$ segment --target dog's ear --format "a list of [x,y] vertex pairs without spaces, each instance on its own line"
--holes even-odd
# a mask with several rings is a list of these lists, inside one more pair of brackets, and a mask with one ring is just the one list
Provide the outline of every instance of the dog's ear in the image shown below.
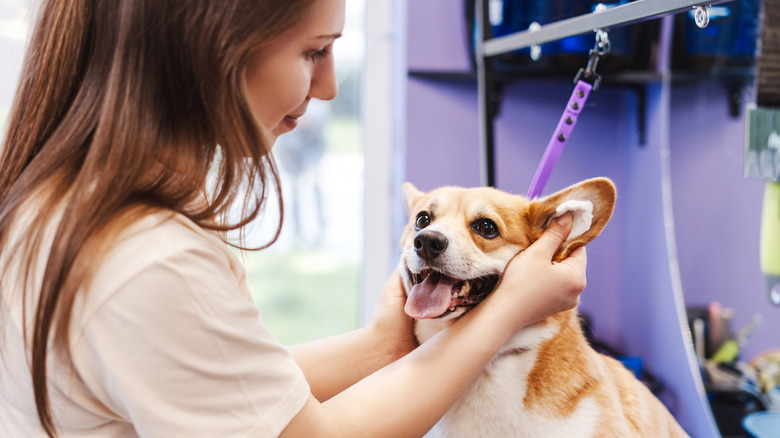
[[554,256],[554,260],[559,261],[565,258],[574,250],[587,244],[600,234],[604,227],[611,217],[614,208],[616,197],[616,190],[614,184],[608,178],[593,178],[576,184],[544,198],[533,200],[529,206],[528,217],[536,240],[542,233],[552,219],[568,211],[571,212],[574,222],[569,237]]
[[403,197],[407,215],[411,216],[414,212],[414,207],[419,199],[425,194],[419,190],[410,182],[405,182],[402,186]]

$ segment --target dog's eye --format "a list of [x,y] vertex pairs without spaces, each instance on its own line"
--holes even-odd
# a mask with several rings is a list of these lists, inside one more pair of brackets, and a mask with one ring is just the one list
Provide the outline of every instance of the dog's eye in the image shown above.
[[425,228],[430,225],[431,221],[432,221],[430,215],[426,212],[420,212],[417,216],[417,218],[415,224],[415,228],[418,230]]
[[477,232],[479,234],[483,237],[488,239],[492,239],[498,237],[499,233],[498,226],[491,220],[486,218],[482,218],[474,222],[471,227],[473,231]]

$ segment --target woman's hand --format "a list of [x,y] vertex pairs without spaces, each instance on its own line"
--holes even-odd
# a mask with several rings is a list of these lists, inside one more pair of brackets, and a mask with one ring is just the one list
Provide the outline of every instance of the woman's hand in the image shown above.
[[506,269],[497,289],[490,298],[500,302],[498,308],[517,311],[522,310],[522,317],[516,313],[512,320],[516,324],[510,327],[515,333],[531,323],[538,322],[556,313],[573,308],[579,303],[579,295],[586,286],[586,275],[587,255],[584,247],[577,249],[567,258],[560,262],[552,262],[553,256],[566,239],[571,229],[572,220],[569,212],[551,222],[544,234],[534,243],[511,260]]
[[400,274],[395,270],[383,287],[377,307],[372,322],[366,327],[377,339],[382,347],[386,348],[386,354],[394,360],[405,355],[418,346],[413,333],[413,319],[406,315],[404,308],[407,297],[402,285]]

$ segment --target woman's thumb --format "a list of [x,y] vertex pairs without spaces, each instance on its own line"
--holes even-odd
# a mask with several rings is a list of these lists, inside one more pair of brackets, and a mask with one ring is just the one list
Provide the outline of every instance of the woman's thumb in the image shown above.
[[550,255],[551,259],[555,252],[565,241],[569,234],[572,227],[572,218],[571,213],[567,212],[552,220],[543,234],[534,245],[541,248],[540,249],[544,252]]

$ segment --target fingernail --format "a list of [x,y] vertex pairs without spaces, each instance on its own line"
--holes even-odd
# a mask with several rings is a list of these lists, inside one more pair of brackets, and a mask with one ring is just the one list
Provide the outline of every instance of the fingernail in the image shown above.
[[571,217],[570,213],[566,212],[560,216],[555,219],[555,220],[559,225],[564,226],[568,225],[571,219]]

